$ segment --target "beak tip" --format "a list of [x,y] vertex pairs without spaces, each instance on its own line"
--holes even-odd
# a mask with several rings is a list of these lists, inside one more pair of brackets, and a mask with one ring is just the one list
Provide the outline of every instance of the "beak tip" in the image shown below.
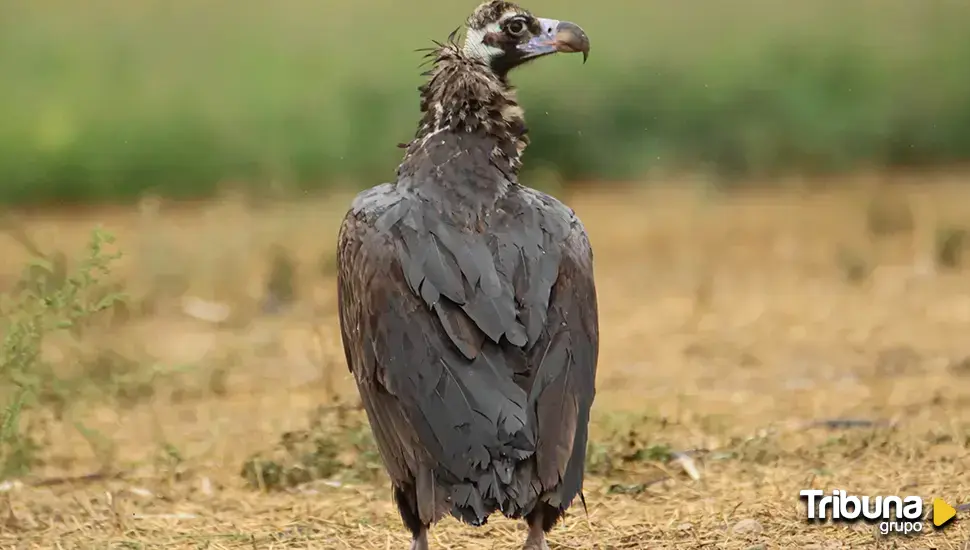
[[589,41],[588,37],[583,29],[574,23],[566,21],[560,21],[557,26],[556,39],[558,51],[569,53],[582,53],[583,57],[583,63],[585,64],[588,58],[589,50]]

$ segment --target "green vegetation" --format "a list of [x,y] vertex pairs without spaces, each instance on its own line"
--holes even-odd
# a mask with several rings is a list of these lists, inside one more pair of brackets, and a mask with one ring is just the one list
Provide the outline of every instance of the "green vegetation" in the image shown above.
[[262,490],[274,490],[290,488],[313,481],[339,478],[350,481],[374,481],[385,474],[376,445],[362,409],[345,405],[338,402],[330,406],[319,407],[310,417],[308,429],[284,433],[277,446],[252,456],[243,463],[241,474],[250,487]]
[[[394,145],[411,137],[416,120],[420,54],[413,52],[457,27],[476,2],[354,2],[215,0],[206,3],[103,0],[91,2],[8,0],[0,10],[0,198],[6,202],[131,198],[149,190],[175,196],[194,196],[212,191],[220,182],[249,183],[258,188],[310,189],[345,181],[368,185],[389,179],[401,153]],[[579,21],[590,33],[594,50],[585,68],[573,55],[544,61],[516,75],[535,138],[527,164],[533,170],[557,169],[564,178],[628,178],[659,170],[712,171],[729,177],[840,170],[858,167],[948,163],[970,158],[970,32],[970,4],[957,0],[817,0],[793,4],[759,0],[676,2],[596,2],[536,0],[526,4],[537,13]]]
[[[108,274],[111,262],[119,255],[106,253],[105,246],[112,242],[111,236],[95,231],[88,248],[73,272],[69,271],[63,255],[55,254],[48,257],[38,252],[33,262],[27,266],[23,277],[13,293],[0,295],[0,381],[0,479],[27,473],[38,460],[38,453],[44,448],[39,436],[47,432],[42,428],[51,417],[62,421],[69,407],[90,389],[103,389],[108,381],[91,370],[81,375],[60,370],[64,365],[53,361],[43,353],[46,342],[67,332],[75,341],[80,339],[84,328],[100,312],[114,307],[121,297],[101,283],[99,279]],[[97,448],[98,435],[78,423],[77,428]]]

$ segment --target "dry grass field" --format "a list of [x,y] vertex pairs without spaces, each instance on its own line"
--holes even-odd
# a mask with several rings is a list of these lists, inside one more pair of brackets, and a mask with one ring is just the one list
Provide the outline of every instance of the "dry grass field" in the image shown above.
[[[594,244],[601,317],[601,354],[586,497],[588,516],[578,504],[550,537],[554,549],[693,548],[964,548],[970,537],[970,518],[959,518],[940,531],[926,523],[922,534],[882,536],[874,523],[809,525],[798,491],[807,488],[942,498],[955,506],[970,500],[970,267],[959,268],[960,228],[970,228],[970,189],[961,175],[891,179],[868,176],[831,182],[826,192],[743,192],[721,195],[699,186],[633,188],[586,185],[565,197],[584,219]],[[62,368],[108,379],[115,391],[69,406],[61,419],[33,418],[45,441],[43,464],[18,483],[5,483],[0,494],[0,545],[4,548],[239,548],[402,549],[409,544],[355,408],[354,384],[343,361],[336,316],[332,257],[336,231],[349,194],[297,203],[252,205],[232,197],[211,203],[177,206],[145,200],[139,208],[70,212],[30,212],[7,218],[8,235],[0,237],[0,283],[7,287],[29,256],[19,241],[26,233],[41,249],[76,256],[96,223],[113,233],[123,254],[112,275],[128,295],[127,308],[116,308],[77,342],[50,340],[44,353]],[[259,491],[240,474],[253,453],[275,458],[282,434],[309,429],[314,417],[332,445],[324,479]],[[525,536],[523,526],[498,518],[478,530],[445,519],[432,533],[434,548],[518,548]]]

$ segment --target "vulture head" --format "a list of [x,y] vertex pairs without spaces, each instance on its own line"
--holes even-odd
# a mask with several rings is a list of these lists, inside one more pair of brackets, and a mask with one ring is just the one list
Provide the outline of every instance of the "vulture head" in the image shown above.
[[462,51],[467,57],[479,60],[487,64],[499,78],[504,78],[510,70],[534,59],[556,53],[573,53],[582,52],[584,64],[589,54],[589,40],[582,28],[571,22],[536,17],[526,10],[512,3],[501,0],[491,0],[480,5],[466,22],[466,32]]
[[529,141],[523,111],[507,78],[508,73],[514,68],[535,59],[561,52],[571,53],[582,52],[585,59],[589,51],[589,40],[584,30],[572,22],[539,18],[515,4],[502,0],[489,0],[478,7],[466,20],[464,42],[456,41],[457,29],[445,43],[438,42],[426,54],[432,66],[424,75],[429,79],[420,88],[422,117],[413,140],[401,145],[407,152],[398,172],[400,176],[418,171],[418,165],[426,161],[438,172],[442,169],[440,159],[431,152],[432,145],[444,158],[451,154],[441,149],[450,141],[430,140],[442,132],[454,134],[472,134],[486,137],[492,163],[500,167],[512,180],[521,166],[521,157]]

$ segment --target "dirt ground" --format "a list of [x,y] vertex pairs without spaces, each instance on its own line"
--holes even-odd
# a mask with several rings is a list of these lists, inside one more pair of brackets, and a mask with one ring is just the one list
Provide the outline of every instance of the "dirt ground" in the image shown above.
[[[549,538],[554,549],[698,548],[965,548],[970,534],[970,510],[940,530],[926,522],[920,535],[881,535],[876,523],[809,524],[800,489],[845,490],[851,494],[938,497],[955,506],[970,502],[970,271],[958,266],[958,229],[970,228],[970,191],[961,175],[911,184],[871,176],[835,182],[827,192],[749,192],[724,195],[708,191],[588,186],[565,197],[583,218],[594,244],[601,323],[601,350],[591,447],[600,451],[585,487],[588,515],[578,502]],[[88,349],[154,368],[152,397],[79,404],[64,422],[50,422],[45,464],[21,482],[3,484],[0,546],[7,548],[408,548],[408,538],[396,514],[385,479],[356,481],[346,476],[279,491],[255,491],[239,474],[246,458],[274,446],[284,432],[306,428],[313,409],[337,400],[353,404],[356,394],[341,351],[336,317],[332,257],[337,225],[350,196],[253,207],[236,198],[190,206],[146,201],[138,208],[22,214],[18,225],[44,250],[79,251],[95,223],[114,233],[125,255],[114,273],[134,304],[84,340]],[[517,549],[525,538],[523,526],[497,517],[480,530],[445,519],[431,534],[433,548]],[[292,306],[278,309],[267,301],[267,280],[286,255],[292,260]],[[1,277],[9,283],[27,255],[14,239],[0,237]],[[112,476],[75,478],[107,468]],[[46,351],[57,358],[59,343]]]

